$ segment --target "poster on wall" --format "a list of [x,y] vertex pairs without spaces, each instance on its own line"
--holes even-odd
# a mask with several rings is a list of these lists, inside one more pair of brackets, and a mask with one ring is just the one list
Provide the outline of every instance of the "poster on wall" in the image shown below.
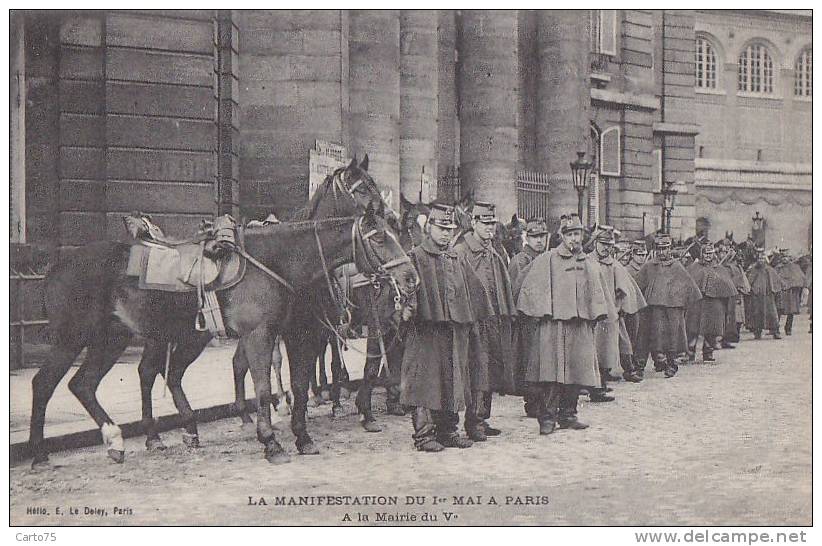
[[326,177],[334,172],[337,168],[344,167],[350,160],[347,156],[346,149],[342,145],[321,140],[315,140],[315,147],[309,150],[309,181],[308,198],[310,199],[318,187],[322,184]]

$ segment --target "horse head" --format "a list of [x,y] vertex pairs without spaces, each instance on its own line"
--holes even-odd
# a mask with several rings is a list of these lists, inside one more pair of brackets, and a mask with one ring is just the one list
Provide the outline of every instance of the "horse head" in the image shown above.
[[[357,269],[362,273],[388,279],[396,291],[397,303],[405,296],[414,292],[419,284],[419,278],[413,264],[400,243],[396,235],[389,229],[390,225],[385,217],[384,204],[379,204],[375,210],[373,205],[369,204],[359,223],[358,233],[354,242],[354,256]],[[356,251],[359,243],[361,252]]]

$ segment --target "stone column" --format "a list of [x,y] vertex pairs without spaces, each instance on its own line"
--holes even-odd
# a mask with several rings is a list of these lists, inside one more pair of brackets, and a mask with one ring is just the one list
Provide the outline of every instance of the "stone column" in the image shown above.
[[455,14],[453,10],[440,10],[438,25],[438,107],[437,130],[438,164],[437,175],[441,174],[459,164],[459,142],[457,117],[456,62],[456,35]]
[[463,189],[474,188],[476,199],[491,201],[497,204],[499,218],[509,218],[516,210],[516,173],[518,157],[518,52],[518,16],[516,11],[467,10],[463,12],[461,34],[459,38],[460,74],[460,142],[461,176]]
[[438,12],[430,10],[402,10],[400,16],[400,188],[405,197],[413,202],[418,201],[422,169],[435,181],[437,172],[438,57]]
[[399,11],[394,10],[352,10],[349,14],[349,90],[350,112],[350,153],[360,158],[367,153],[370,160],[370,172],[381,189],[392,191],[392,205],[396,208],[399,204],[400,178],[400,23]]
[[537,30],[539,63],[537,87],[536,154],[541,170],[547,172],[552,179],[551,198],[552,217],[557,217],[564,212],[577,211],[577,195],[572,186],[569,163],[577,158],[576,151],[589,151],[590,87],[588,80],[589,28],[588,11],[540,11]]

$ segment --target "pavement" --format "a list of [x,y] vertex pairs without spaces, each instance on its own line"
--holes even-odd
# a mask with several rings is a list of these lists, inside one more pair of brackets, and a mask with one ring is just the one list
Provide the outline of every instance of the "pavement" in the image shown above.
[[[616,402],[595,405],[582,396],[579,418],[591,427],[582,431],[562,430],[540,437],[535,420],[524,417],[521,398],[495,396],[491,421],[503,434],[465,450],[449,449],[435,455],[413,450],[411,418],[386,415],[383,390],[375,390],[374,410],[384,431],[370,434],[360,427],[352,399],[343,401],[343,413],[333,416],[328,405],[308,409],[308,430],[321,452],[315,456],[299,456],[287,423],[280,423],[277,437],[291,457],[290,465],[267,464],[253,427],[243,428],[235,417],[200,425],[200,449],[185,447],[179,430],[164,432],[165,452],[147,452],[140,437],[125,440],[126,462],[115,465],[100,445],[51,453],[51,468],[33,470],[25,463],[10,467],[10,520],[13,525],[390,525],[494,525],[810,525],[812,521],[812,361],[807,316],[797,317],[793,336],[755,341],[747,331],[735,350],[717,350],[715,363],[686,365],[670,380],[649,368],[642,384],[613,383]],[[231,400],[230,348],[192,366],[190,380],[220,393],[219,402]],[[312,500],[342,500],[351,496],[385,496],[399,499],[396,506],[311,505]],[[113,387],[135,371],[127,366],[111,377]],[[136,390],[131,392],[130,412],[138,407]],[[296,505],[277,503],[282,499],[296,499]],[[417,520],[387,519],[407,515]],[[212,374],[213,365],[227,368]],[[107,405],[114,399],[105,392]]]
[[[183,387],[194,410],[234,402],[232,358],[237,344],[237,340],[228,340],[206,348],[201,356],[189,367],[183,380]],[[141,348],[129,348],[102,381],[98,390],[98,400],[117,424],[141,420],[141,405],[139,381],[137,369],[141,353]],[[83,353],[57,387],[47,407],[45,433],[46,438],[95,429],[95,423],[68,388],[68,383],[84,357]],[[10,371],[10,444],[28,441],[32,394],[32,379],[39,369],[27,368]],[[166,389],[161,377],[157,379],[152,394],[155,417],[177,414],[170,392]],[[364,356],[356,351],[365,351],[365,340],[353,340],[350,350],[344,352],[343,357],[352,380],[361,378],[364,365]],[[284,388],[290,391],[287,353],[282,345],[283,364],[282,371]],[[246,398],[254,398],[253,381],[248,373],[246,379]],[[331,350],[326,350],[326,358],[329,382]]]

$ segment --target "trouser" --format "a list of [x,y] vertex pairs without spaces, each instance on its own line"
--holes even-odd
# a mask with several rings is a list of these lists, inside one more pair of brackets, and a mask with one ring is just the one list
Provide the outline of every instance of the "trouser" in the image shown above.
[[788,314],[786,319],[785,326],[785,333],[790,335],[792,331],[793,322],[794,318],[794,314]]
[[577,416],[578,402],[580,386],[572,384],[565,384],[554,382],[547,382],[545,383],[538,383],[539,401],[539,408],[538,419],[543,420],[547,419],[563,423],[575,420]]
[[456,412],[440,410],[431,410],[427,408],[419,407],[415,407],[412,413],[412,421],[414,432],[412,436],[416,448],[418,448],[427,442],[439,438],[445,438],[457,435],[457,430],[459,422],[459,414]]
[[473,391],[471,400],[467,405],[465,416],[465,427],[466,431],[470,431],[474,427],[482,423],[491,416],[492,400],[493,396],[491,392],[483,391]]
[[[702,353],[704,357],[712,358],[716,342],[717,336],[713,335],[703,335]],[[698,337],[699,336],[689,339],[688,343],[689,359],[693,360],[695,354]]]

